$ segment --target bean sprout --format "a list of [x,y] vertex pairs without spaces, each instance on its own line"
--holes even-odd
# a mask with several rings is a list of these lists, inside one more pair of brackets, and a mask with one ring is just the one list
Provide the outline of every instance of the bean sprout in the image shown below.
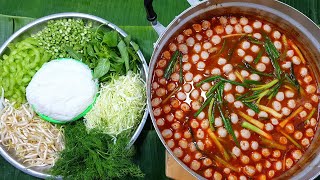
[[62,128],[40,119],[34,112],[32,108],[29,104],[24,104],[18,109],[14,109],[14,103],[10,103],[7,99],[3,102],[4,108],[0,113],[0,139],[0,143],[8,149],[6,150],[14,150],[15,154],[21,162],[26,164],[30,167],[41,166],[53,166],[58,157],[58,153],[64,149],[63,129]]

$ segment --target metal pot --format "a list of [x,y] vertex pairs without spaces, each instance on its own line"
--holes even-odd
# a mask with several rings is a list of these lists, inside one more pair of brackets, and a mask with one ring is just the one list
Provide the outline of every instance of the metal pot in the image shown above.
[[[0,48],[0,57],[8,50],[8,45],[13,42],[19,41],[27,36],[29,36],[34,33],[35,33],[44,28],[48,21],[52,20],[63,19],[68,18],[81,19],[86,22],[89,21],[93,23],[94,25],[99,26],[103,24],[114,30],[118,32],[121,36],[126,37],[127,35],[124,31],[117,26],[111,23],[110,22],[99,17],[87,14],[71,12],[67,12],[69,13],[64,13],[54,14],[47,16],[43,17],[32,22],[23,27],[12,35]],[[20,170],[30,175],[40,178],[47,179],[47,178],[52,179],[58,178],[61,179],[61,177],[53,177],[46,172],[50,167],[44,166],[46,167],[34,167],[28,168],[26,164],[19,162],[18,157],[14,156],[14,152],[8,151],[4,146],[0,145],[0,152],[1,156],[5,159],[11,164]],[[128,147],[132,146],[137,139],[141,132],[147,119],[148,115],[148,108],[146,107],[142,118],[139,124],[129,142]],[[141,73],[140,75],[143,80],[147,80],[147,76],[148,66],[143,55],[140,50],[136,53],[141,61],[140,65]]]
[[[152,7],[152,0],[145,0],[145,5],[147,12],[147,17],[160,36],[154,47],[154,51],[149,64],[149,77],[147,83],[148,104],[150,111],[150,115],[157,134],[169,153],[172,155],[179,164],[195,177],[199,179],[204,179],[203,177],[196,173],[183,163],[179,158],[175,157],[172,151],[166,144],[156,124],[155,118],[152,112],[151,99],[151,89],[152,75],[158,58],[161,54],[163,48],[168,44],[168,40],[170,39],[180,30],[186,27],[190,22],[205,19],[211,16],[217,16],[229,14],[239,14],[253,16],[263,19],[277,25],[281,30],[286,32],[296,39],[301,50],[305,57],[309,60],[309,64],[315,75],[318,84],[319,84],[320,60],[320,28],[307,17],[297,10],[279,1],[253,0],[209,0],[200,2],[197,0],[188,0],[191,6],[175,18],[166,28],[156,21],[156,15]],[[319,137],[320,131],[318,130],[315,135],[314,140],[304,155],[295,166],[278,178],[279,179],[315,179],[320,173],[320,156]]]

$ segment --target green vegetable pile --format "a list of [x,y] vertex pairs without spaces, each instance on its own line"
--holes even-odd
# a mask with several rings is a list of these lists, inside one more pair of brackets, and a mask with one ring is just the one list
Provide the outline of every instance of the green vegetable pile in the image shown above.
[[15,107],[19,107],[21,104],[26,102],[25,91],[26,93],[26,88],[31,79],[36,72],[43,64],[51,59],[51,55],[44,50],[36,39],[32,38],[28,38],[19,42],[10,44],[9,46],[9,53],[4,55],[0,61],[0,85],[4,90],[6,98],[15,103]]
[[135,152],[134,148],[127,148],[128,140],[127,135],[124,133],[118,137],[117,143],[113,143],[111,136],[101,133],[94,129],[87,133],[86,128],[81,120],[74,123],[67,125],[64,130],[65,132],[65,150],[63,150],[60,157],[51,170],[52,175],[60,175],[64,177],[64,179],[80,179],[87,180],[100,179],[98,180],[107,179],[124,179],[128,176],[138,178],[142,178],[144,175],[138,167],[132,161],[132,157]]
[[[58,20],[54,20],[48,21],[47,26],[36,34],[32,36],[39,41],[39,45],[43,46],[46,51],[52,55],[52,59],[60,58],[64,57],[68,57],[68,48],[71,48],[77,52],[83,54],[84,52],[84,48],[89,41],[91,41],[92,27],[92,23],[88,22],[86,25],[82,19],[62,19]],[[79,60],[81,59],[76,59]]]
[[92,31],[91,35],[92,40],[83,46],[83,54],[78,53],[76,49],[72,48],[67,48],[68,54],[71,58],[78,59],[87,64],[90,68],[94,70],[93,78],[99,79],[99,82],[105,82],[110,80],[119,75],[124,75],[130,71],[137,73],[138,71],[138,66],[139,58],[135,52],[140,48],[136,44],[132,42],[132,46],[130,45],[131,37],[127,36],[124,38],[115,31],[101,27],[100,27],[90,29]]

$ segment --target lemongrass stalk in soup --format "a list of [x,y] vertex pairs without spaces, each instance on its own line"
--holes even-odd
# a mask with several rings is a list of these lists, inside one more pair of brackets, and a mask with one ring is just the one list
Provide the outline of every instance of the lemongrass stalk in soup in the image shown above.
[[[261,178],[270,179],[278,177],[293,167],[299,160],[310,145],[317,129],[318,119],[318,103],[319,95],[316,91],[318,87],[314,74],[307,64],[310,59],[305,58],[297,46],[294,38],[273,24],[255,17],[247,17],[240,15],[226,15],[194,22],[177,31],[162,50],[155,65],[151,85],[151,103],[153,116],[164,140],[175,156],[197,173],[202,176],[209,179],[252,179]],[[178,51],[182,53],[183,61],[182,66],[171,68]]]
[[71,59],[63,59],[59,60],[54,60],[44,64],[32,79],[27,88],[27,97],[28,101],[34,108],[36,112],[49,117],[60,122],[67,122],[73,120],[82,113],[93,103],[97,90],[97,84],[93,78],[91,70],[84,64],[79,61]]

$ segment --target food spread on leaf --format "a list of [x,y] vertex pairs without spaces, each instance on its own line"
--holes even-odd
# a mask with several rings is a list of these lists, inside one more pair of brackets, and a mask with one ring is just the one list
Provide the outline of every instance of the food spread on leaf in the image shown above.
[[317,91],[318,85],[308,62],[296,44],[295,38],[284,32],[275,25],[259,18],[236,15],[214,17],[196,22],[179,31],[167,43],[157,61],[153,74],[151,97],[152,112],[164,140],[175,156],[197,173],[207,179],[269,179],[278,177],[285,172],[291,169],[302,157],[312,141],[318,126],[318,111],[319,95]]
[[[144,174],[131,158],[135,154],[134,147],[127,147],[137,127],[141,121],[146,105],[146,98],[145,83],[141,76],[140,66],[141,62],[137,54],[138,45],[131,41],[130,36],[123,37],[116,31],[103,24],[98,25],[90,20],[62,18],[48,21],[46,25],[39,31],[24,39],[11,43],[0,59],[1,80],[0,85],[2,92],[0,115],[0,145],[13,157],[27,168],[42,167],[50,174],[54,176],[62,176],[66,179],[117,179],[127,177],[142,178]],[[60,126],[41,119],[41,117],[47,117],[66,123]],[[75,119],[88,109],[86,119],[82,118],[74,122],[68,122]],[[93,104],[96,97],[97,103]]]

